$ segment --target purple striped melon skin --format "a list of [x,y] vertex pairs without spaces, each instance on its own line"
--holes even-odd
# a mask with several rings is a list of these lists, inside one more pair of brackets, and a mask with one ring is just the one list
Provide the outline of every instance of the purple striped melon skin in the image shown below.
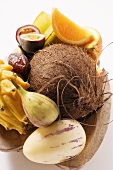
[[23,152],[26,157],[30,160],[34,162],[45,164],[55,164],[63,162],[73,158],[74,157],[81,153],[85,146],[86,140],[86,135],[84,130],[82,126],[78,121],[71,119],[63,119],[65,120],[60,120],[55,122],[49,126],[47,127],[42,127],[35,130],[28,138],[24,144],[23,148]]

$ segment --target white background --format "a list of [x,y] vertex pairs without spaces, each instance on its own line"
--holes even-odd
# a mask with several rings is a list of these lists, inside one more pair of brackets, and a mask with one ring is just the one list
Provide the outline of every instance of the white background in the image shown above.
[[[113,41],[113,9],[112,0],[104,0],[106,1],[100,0],[60,0],[20,0],[0,0],[0,59],[7,57],[9,53],[13,51],[17,47],[17,43],[15,37],[15,33],[18,27],[27,24],[31,24],[38,14],[42,11],[51,12],[52,8],[56,7],[62,12],[67,15],[70,19],[74,20],[78,25],[85,26],[89,26],[98,29],[102,36],[103,42],[103,49],[107,45]],[[105,137],[99,149],[92,159],[88,163],[82,170],[113,170],[113,123],[110,123]],[[58,170],[60,169],[53,165],[42,165],[31,162],[25,158],[22,152],[16,153],[6,153],[0,152],[0,170],[40,170],[46,170],[44,169],[53,170]],[[104,50],[100,58],[101,62],[101,67],[106,69],[109,73],[109,78],[113,78],[113,44]],[[111,90],[113,93],[113,83],[111,80]],[[113,118],[113,111],[111,111],[111,121]]]

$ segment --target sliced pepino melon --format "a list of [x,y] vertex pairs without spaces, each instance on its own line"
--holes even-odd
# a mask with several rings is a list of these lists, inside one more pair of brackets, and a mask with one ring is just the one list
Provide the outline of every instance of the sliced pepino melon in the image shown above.
[[49,126],[47,127],[43,127],[39,128],[32,133],[27,139],[24,144],[23,148],[23,152],[26,157],[30,160],[37,163],[48,164],[55,164],[66,161],[67,160],[76,156],[81,153],[82,150],[84,149],[86,141],[86,135],[84,130],[80,123],[78,121],[71,119],[67,119],[69,120],[60,120],[55,122]]

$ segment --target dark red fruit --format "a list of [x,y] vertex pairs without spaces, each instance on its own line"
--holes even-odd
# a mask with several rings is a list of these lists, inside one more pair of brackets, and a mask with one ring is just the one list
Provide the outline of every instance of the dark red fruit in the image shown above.
[[13,71],[16,73],[20,74],[24,79],[25,80],[27,80],[30,69],[30,65],[28,60],[26,56],[23,54],[17,53],[13,53],[9,55],[8,58],[8,64],[12,65],[13,67]]

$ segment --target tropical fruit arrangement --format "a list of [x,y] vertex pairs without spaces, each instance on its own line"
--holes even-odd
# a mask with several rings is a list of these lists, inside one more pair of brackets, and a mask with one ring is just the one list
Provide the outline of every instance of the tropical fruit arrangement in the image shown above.
[[[46,11],[42,11],[34,20],[33,23],[19,27],[16,31],[16,39],[18,46],[8,57],[7,64],[0,60],[0,125],[0,150],[5,151],[18,150],[23,149],[23,154],[31,161],[44,164],[58,164],[66,166],[81,167],[94,155],[101,143],[107,129],[107,126],[99,125],[100,117],[107,122],[109,121],[110,98],[112,94],[110,93],[109,84],[107,80],[107,74],[105,70],[100,70],[98,63],[102,48],[102,38],[100,33],[95,28],[91,28],[87,26],[82,27],[78,25],[62,13],[55,7],[49,15]],[[95,134],[99,133],[102,127],[101,140],[97,140],[97,145],[92,149],[97,136]],[[107,110],[108,114],[105,118],[104,111],[109,102],[109,107]],[[89,135],[90,129],[92,133]]]

